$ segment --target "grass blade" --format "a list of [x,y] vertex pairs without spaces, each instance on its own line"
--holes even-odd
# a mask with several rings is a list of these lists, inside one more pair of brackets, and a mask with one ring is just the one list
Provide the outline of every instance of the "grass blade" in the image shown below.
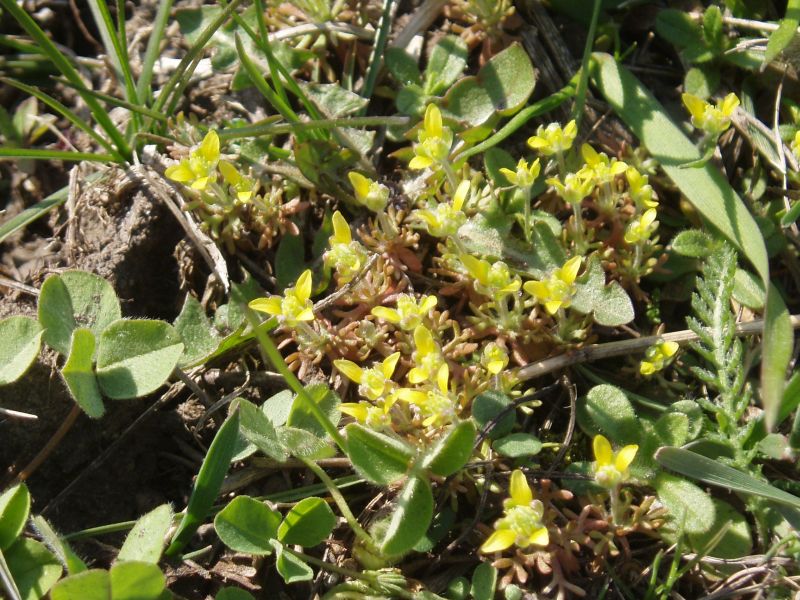
[[36,88],[8,78],[0,77],[0,81],[6,84],[14,87],[36,98],[60,114],[76,127],[84,132],[110,153],[116,157],[116,162],[124,163],[125,159],[122,155],[87,123],[71,110],[50,96]]
[[[49,38],[28,13],[13,0],[0,0],[0,6],[9,13],[38,45],[41,50],[64,76],[75,85],[83,85],[80,75],[75,68],[64,55],[60,52]],[[111,139],[121,155],[128,161],[131,156],[131,151],[123,136],[115,126],[104,108],[92,96],[84,96],[83,98],[97,122]]]
[[239,432],[239,414],[238,410],[227,418],[215,435],[200,469],[189,500],[186,512],[181,521],[165,554],[169,556],[175,556],[186,544],[211,511],[214,501],[218,495],[234,454]]
[[164,114],[159,113],[154,110],[142,105],[135,104],[122,99],[111,96],[98,91],[87,88],[84,86],[77,86],[70,82],[62,78],[55,78],[55,80],[65,85],[70,87],[83,94],[87,94],[97,98],[111,105],[121,107],[135,113],[143,115],[166,124],[167,118]]
[[[369,61],[369,66],[360,95],[364,98],[371,99],[378,76],[383,66],[383,57],[388,38],[393,22],[393,16],[395,5],[394,0],[384,0],[384,5],[374,40],[373,47]],[[366,112],[366,105],[361,113]]]
[[758,226],[742,201],[719,170],[707,163],[701,168],[685,169],[680,166],[700,159],[700,151],[670,119],[662,106],[636,78],[606,53],[594,53],[593,80],[619,117],[626,123],[685,196],[705,219],[731,242],[755,267],[768,294],[761,368],[762,381],[761,400],[767,415],[767,426],[773,422],[781,402],[792,342],[788,329],[784,332],[786,307],[776,288],[770,285],[768,259],[763,237]]
[[685,476],[713,485],[750,495],[760,496],[781,504],[800,509],[800,498],[786,492],[764,482],[748,474],[709,458],[691,451],[674,447],[662,447],[655,453],[655,458],[661,465]]
[[792,41],[797,34],[797,30],[800,23],[800,0],[788,0],[785,15],[781,21],[779,26],[770,36],[768,41],[764,59],[764,65],[768,64],[780,54]]
[[152,91],[151,86],[153,73],[155,62],[160,52],[160,45],[163,40],[173,1],[174,0],[163,0],[158,3],[158,7],[154,23],[153,29],[149,37],[142,65],[141,74],[137,84],[137,94],[142,103],[149,103],[152,98]]
[[39,149],[13,148],[0,148],[0,158],[18,159],[29,158],[27,159],[50,160],[83,161],[89,161],[107,163],[111,163],[116,162],[116,158],[109,154],[103,154],[82,152]]

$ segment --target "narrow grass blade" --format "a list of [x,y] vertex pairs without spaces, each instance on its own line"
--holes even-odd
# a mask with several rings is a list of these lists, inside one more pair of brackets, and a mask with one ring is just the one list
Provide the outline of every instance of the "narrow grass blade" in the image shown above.
[[9,148],[0,148],[0,158],[18,159],[27,158],[31,159],[50,160],[83,161],[90,161],[106,163],[111,163],[116,162],[116,158],[109,154],[90,153],[82,152],[52,150],[42,149]]
[[572,115],[579,127],[583,115],[589,78],[589,66],[591,59],[591,55],[594,44],[597,27],[602,3],[602,0],[594,0],[588,33],[581,64],[580,75],[576,93],[576,100]]
[[800,23],[800,0],[788,0],[785,15],[781,21],[779,26],[770,36],[768,41],[763,63],[766,65],[778,56],[792,41],[797,34],[797,30]]
[[90,95],[111,105],[121,107],[135,113],[140,114],[161,122],[166,123],[167,119],[165,115],[158,112],[143,105],[139,105],[107,94],[81,86],[77,86],[70,82],[62,78],[55,78],[55,80],[74,89],[82,94]]
[[[75,68],[64,55],[56,47],[46,34],[26,11],[13,0],[0,0],[0,6],[10,14],[28,34],[62,74],[70,81],[76,85],[83,85],[80,75]],[[84,96],[84,100],[98,123],[110,138],[120,153],[128,160],[131,155],[130,148],[120,132],[115,126],[104,108],[92,96]]]
[[231,140],[244,138],[276,135],[294,132],[299,129],[331,129],[343,127],[352,128],[401,126],[410,124],[410,118],[403,116],[373,116],[315,120],[298,123],[285,123],[276,115],[261,122],[248,126],[224,129],[217,132],[221,140]]
[[[395,4],[394,0],[384,0],[382,12],[373,44],[373,48],[370,55],[369,66],[360,95],[369,100],[372,96],[378,76],[383,66],[383,57],[388,37],[392,27],[394,10]],[[363,112],[367,111],[365,106]]]
[[209,514],[218,495],[236,448],[239,430],[239,414],[238,410],[227,418],[216,434],[207,453],[199,472],[192,491],[185,514],[173,537],[172,542],[166,551],[166,556],[174,556],[180,552]]
[[33,96],[60,114],[76,127],[83,131],[111,154],[116,157],[116,162],[122,163],[126,161],[123,156],[117,152],[115,148],[110,144],[92,128],[90,124],[86,122],[71,110],[50,96],[36,88],[11,79],[0,77],[0,81]]
[[636,78],[606,53],[594,53],[593,80],[615,112],[630,128],[705,220],[726,237],[755,267],[768,294],[761,368],[762,379],[761,400],[768,417],[766,421],[768,426],[774,419],[781,401],[792,341],[785,330],[784,302],[774,287],[770,285],[768,259],[763,237],[756,222],[742,201],[719,170],[709,164],[694,169],[682,169],[681,165],[700,159],[700,151],[670,119],[662,106]]
[[173,1],[174,0],[163,0],[158,3],[158,7],[152,31],[149,37],[141,69],[141,74],[137,83],[137,94],[142,103],[149,103],[152,98],[151,84],[155,62],[160,52],[160,47],[163,40]]
[[781,504],[800,509],[800,498],[786,492],[764,482],[748,474],[709,458],[691,451],[674,447],[662,447],[655,454],[656,460],[663,466],[683,475],[706,483],[746,494],[759,496]]
[[[177,68],[162,89],[153,108],[157,112],[164,112],[164,108],[172,101],[172,97],[176,89],[184,78],[188,80],[191,73],[190,67],[203,53],[209,41],[214,34],[228,19],[241,0],[232,0],[214,21],[208,25],[180,62]],[[0,0],[4,3],[14,0]]]

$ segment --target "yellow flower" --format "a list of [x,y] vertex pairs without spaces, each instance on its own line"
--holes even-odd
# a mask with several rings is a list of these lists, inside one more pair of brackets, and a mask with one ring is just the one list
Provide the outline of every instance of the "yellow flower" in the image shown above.
[[555,270],[546,281],[529,281],[524,284],[525,291],[535,297],[537,301],[544,305],[549,314],[554,314],[561,308],[569,307],[576,290],[574,283],[581,265],[581,257],[577,256],[568,260],[562,267]]
[[690,93],[684,93],[681,98],[691,116],[691,122],[696,128],[707,132],[713,135],[718,135],[729,128],[732,116],[740,101],[734,93],[730,93],[713,106],[708,102]]
[[521,286],[521,279],[517,276],[512,276],[508,267],[503,261],[496,261],[490,264],[488,261],[464,254],[460,258],[469,275],[474,279],[474,288],[481,294],[497,299],[508,294],[517,292]]
[[283,296],[275,295],[265,298],[258,298],[249,303],[250,308],[279,317],[285,326],[292,327],[296,326],[299,322],[314,320],[313,307],[310,298],[312,287],[312,281],[311,270],[307,269],[301,274],[296,283],[295,287],[287,288]]
[[459,185],[453,198],[452,204],[444,202],[440,203],[433,209],[414,209],[410,215],[423,223],[426,230],[431,236],[441,238],[455,235],[460,227],[466,220],[466,215],[461,211],[470,189],[470,181],[462,181]]
[[[351,380],[359,385],[359,393],[370,400],[374,401],[392,396],[392,392],[396,391],[396,383],[391,380],[400,356],[400,352],[395,352],[374,367],[365,369],[348,360],[340,359],[334,361],[335,367]],[[389,407],[385,407],[387,412]]]
[[505,175],[511,183],[520,188],[527,188],[532,186],[540,173],[540,159],[536,159],[529,166],[525,159],[520,159],[518,163],[515,172],[507,168],[499,168],[500,172]]
[[653,233],[658,229],[658,221],[656,221],[657,213],[656,208],[651,208],[646,211],[637,219],[632,220],[628,225],[625,232],[624,237],[625,242],[629,244],[636,244],[648,240]]
[[236,193],[238,201],[242,203],[249,202],[257,189],[257,182],[250,178],[244,176],[238,171],[234,165],[226,161],[220,161],[218,166],[225,182],[233,188]]
[[537,129],[537,134],[529,138],[527,142],[530,147],[545,156],[550,156],[556,154],[561,154],[570,149],[577,134],[577,126],[575,120],[572,120],[562,129],[558,123],[551,123],[545,128],[541,126]]
[[370,179],[355,171],[348,172],[348,177],[354,190],[354,195],[357,203],[374,212],[379,213],[385,209],[389,198],[389,189],[384,185]]
[[569,173],[566,175],[563,184],[559,178],[549,178],[545,181],[554,187],[559,195],[567,204],[574,205],[580,204],[586,196],[592,193],[595,184],[591,176],[591,172],[585,169],[581,169],[578,173]]
[[593,448],[595,459],[593,466],[596,484],[607,489],[613,489],[628,478],[628,468],[633,461],[638,450],[638,445],[627,445],[615,454],[612,450],[609,440],[602,435],[598,434],[593,438]]
[[362,401],[357,403],[343,403],[339,405],[339,411],[352,417],[361,423],[373,429],[379,429],[386,428],[391,426],[391,417],[383,407],[374,405],[367,402]]
[[332,218],[334,233],[329,239],[330,249],[324,254],[323,259],[326,265],[335,267],[338,275],[338,281],[340,285],[346,284],[359,274],[367,261],[367,250],[360,244],[352,240],[350,228],[344,217],[340,212],[336,211]]
[[798,161],[800,161],[800,130],[797,131],[791,144],[791,148],[794,154]]
[[672,360],[679,348],[678,342],[670,341],[660,341],[647,349],[645,353],[645,358],[640,365],[640,372],[642,375],[649,376],[665,368]]
[[453,141],[453,132],[442,124],[441,112],[435,104],[429,104],[426,109],[423,126],[418,135],[418,143],[414,148],[415,157],[409,162],[409,169],[424,169],[442,163],[448,159]]
[[454,422],[458,416],[458,401],[449,393],[449,366],[445,363],[440,366],[436,372],[436,386],[432,389],[425,391],[417,389],[400,389],[397,394],[398,398],[417,407],[420,415],[423,419],[422,423],[423,427],[436,426],[442,426]]
[[627,164],[614,158],[610,158],[604,153],[599,153],[592,148],[589,144],[583,144],[581,148],[581,153],[588,169],[591,173],[595,183],[601,185],[610,182],[618,175],[625,172],[629,168]]
[[216,169],[220,156],[220,142],[216,131],[211,130],[199,145],[191,151],[188,159],[181,160],[179,164],[168,167],[165,171],[165,176],[175,181],[189,185],[192,189],[205,190],[209,183],[215,182],[216,176]]
[[481,362],[492,375],[496,375],[506,368],[509,362],[509,358],[507,353],[500,345],[495,342],[491,342],[484,347]]
[[412,355],[415,366],[408,372],[408,381],[413,384],[418,384],[427,381],[433,381],[444,363],[444,358],[438,345],[434,339],[433,335],[429,329],[423,325],[418,325],[414,330],[413,335],[415,346],[415,350]]
[[511,474],[510,487],[510,497],[504,501],[504,516],[495,523],[495,530],[479,549],[483,553],[492,553],[502,551],[514,545],[524,550],[532,546],[546,547],[549,543],[549,533],[542,521],[544,514],[544,507],[541,501],[533,498],[533,494],[522,471],[516,470]]
[[399,326],[401,329],[409,331],[415,329],[436,305],[437,301],[436,297],[430,295],[421,297],[418,303],[413,296],[406,294],[400,294],[396,300],[396,309],[380,306],[374,307],[371,312],[372,315]]
[[625,173],[628,184],[628,191],[632,199],[637,207],[650,208],[656,208],[658,205],[658,200],[652,186],[649,184],[647,176],[642,174],[634,167],[628,167]]

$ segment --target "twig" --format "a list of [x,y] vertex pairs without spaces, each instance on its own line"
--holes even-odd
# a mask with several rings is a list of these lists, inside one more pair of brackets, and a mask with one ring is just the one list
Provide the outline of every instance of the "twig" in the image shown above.
[[6,287],[17,290],[21,292],[26,293],[35,297],[38,297],[40,293],[37,288],[27,285],[10,278],[0,275],[0,287]]
[[335,303],[342,297],[351,291],[356,284],[361,280],[372,267],[378,259],[378,254],[373,254],[369,259],[362,270],[349,282],[335,292],[325,298],[314,304],[313,313],[319,313]]
[[413,14],[407,23],[390,45],[390,47],[406,48],[417,34],[428,29],[433,22],[438,18],[439,14],[447,3],[447,0],[426,0]]
[[22,420],[37,420],[39,416],[32,414],[18,411],[4,408],[0,407],[0,415],[10,418],[14,418]]
[[[699,339],[692,330],[682,330],[676,332],[668,333],[658,336],[651,336],[602,344],[594,344],[557,356],[529,364],[519,369],[516,377],[521,381],[530,380],[572,365],[645,351],[649,347],[660,341],[673,341],[682,346]],[[760,319],[738,324],[734,335],[741,336],[754,335],[762,332],[764,327],[764,319]],[[792,328],[796,329],[800,328],[800,315],[791,315],[790,320]]]
[[560,381],[561,385],[566,389],[569,395],[570,405],[570,414],[566,433],[564,439],[545,476],[549,479],[556,470],[564,458],[571,443],[575,427],[577,411],[577,392],[574,384],[570,383],[565,375]]

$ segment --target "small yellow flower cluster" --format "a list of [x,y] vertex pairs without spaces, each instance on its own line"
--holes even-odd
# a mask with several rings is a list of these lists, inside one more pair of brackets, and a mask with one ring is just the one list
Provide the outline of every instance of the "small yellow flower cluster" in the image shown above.
[[576,173],[569,173],[565,175],[563,183],[558,177],[549,178],[545,181],[554,187],[559,196],[569,205],[579,206],[583,199],[590,195],[595,187],[595,183],[591,177],[591,173],[582,169],[582,170]]
[[303,322],[314,320],[313,305],[310,299],[312,288],[312,278],[311,271],[307,269],[299,277],[294,287],[286,289],[283,296],[275,295],[265,298],[260,298],[253,300],[249,303],[250,308],[278,317],[279,321],[283,326],[292,328]]
[[577,134],[577,125],[574,119],[562,128],[558,123],[551,123],[546,128],[541,126],[537,129],[537,134],[529,138],[527,142],[530,147],[545,156],[550,156],[564,153],[571,148],[574,140]]
[[362,206],[375,213],[379,213],[385,209],[387,205],[389,197],[389,189],[384,185],[377,182],[373,181],[357,172],[353,171],[348,173],[348,177],[354,190],[355,201]]
[[582,262],[581,257],[577,256],[570,259],[561,267],[555,270],[545,281],[527,281],[523,287],[525,291],[535,298],[537,302],[543,304],[548,313],[552,315],[559,311],[559,309],[569,307],[576,290],[575,282]]
[[714,105],[690,93],[684,93],[681,98],[690,114],[692,123],[696,128],[704,131],[713,136],[717,136],[725,131],[730,127],[732,115],[740,103],[736,94],[730,93]]
[[640,374],[647,376],[652,375],[662,370],[671,363],[680,346],[674,341],[661,341],[647,348],[645,353],[645,357],[640,366]]
[[495,523],[495,530],[483,544],[479,550],[483,553],[491,553],[503,551],[514,545],[523,550],[533,547],[546,547],[549,543],[549,532],[543,522],[544,512],[544,505],[540,500],[534,499],[532,491],[524,475],[521,470],[516,470],[511,473],[509,496],[504,502],[504,516]]
[[332,219],[334,234],[329,240],[330,249],[324,254],[323,259],[327,266],[335,268],[338,276],[338,281],[340,285],[348,283],[360,273],[367,261],[368,254],[366,249],[359,243],[352,239],[350,227],[341,212],[337,211],[333,215]]
[[458,186],[453,197],[452,203],[442,202],[436,204],[434,208],[416,209],[411,212],[412,218],[418,221],[431,236],[439,238],[447,238],[455,235],[459,228],[466,220],[466,216],[462,209],[470,189],[470,181],[462,181]]
[[649,208],[641,216],[630,221],[626,229],[624,236],[624,240],[629,244],[634,244],[641,243],[648,240],[658,227],[658,221],[656,221],[657,213],[656,208]]
[[541,170],[540,159],[537,159],[530,164],[523,158],[518,161],[517,168],[513,171],[507,168],[499,168],[500,172],[514,185],[520,188],[530,188],[535,182],[539,175]]
[[593,469],[596,483],[606,489],[613,490],[628,479],[628,470],[638,451],[638,445],[627,445],[615,454],[608,439],[602,435],[598,434],[593,438],[593,450],[595,458]]
[[417,170],[441,165],[446,162],[450,154],[454,138],[452,130],[443,126],[441,112],[435,104],[429,104],[426,109],[423,125],[418,134],[418,143],[414,147],[415,155],[409,163],[409,168]]
[[401,330],[410,331],[415,329],[421,324],[423,320],[437,304],[437,300],[435,296],[422,296],[419,301],[415,300],[413,296],[406,294],[399,294],[396,299],[396,309],[380,306],[374,307],[371,311],[372,315],[398,326]]
[[521,286],[521,280],[519,276],[512,274],[507,264],[502,261],[495,261],[491,263],[486,260],[477,258],[468,254],[462,254],[460,259],[467,272],[474,281],[475,290],[484,295],[499,300],[509,294],[517,292]]

